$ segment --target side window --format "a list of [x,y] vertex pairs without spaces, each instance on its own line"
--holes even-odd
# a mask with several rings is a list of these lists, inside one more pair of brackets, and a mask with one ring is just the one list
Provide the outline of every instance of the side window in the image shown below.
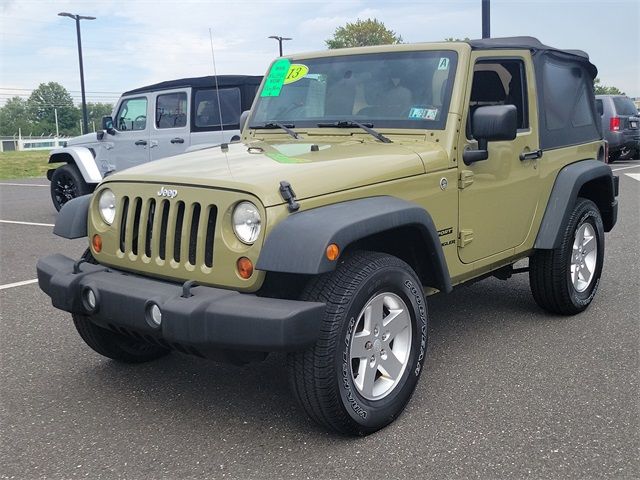
[[507,59],[503,60],[492,59],[480,61],[475,64],[470,100],[467,136],[471,139],[471,124],[474,111],[480,106],[497,105],[514,105],[517,110],[518,129],[528,129],[529,123],[528,102],[524,62],[520,60]]
[[[195,94],[195,127],[205,129],[219,129],[221,123],[226,127],[235,126],[239,124],[239,119],[241,112],[241,97],[239,88],[225,88],[216,93],[215,89],[198,90]],[[222,116],[222,123],[220,120],[220,113]],[[220,100],[218,105],[218,95]]]
[[169,128],[176,128],[186,126],[187,120],[187,94],[184,92],[175,92],[177,93],[162,94],[157,96],[156,103],[156,112],[155,117],[156,127],[160,129]]
[[146,97],[140,97],[138,98],[132,98],[124,100],[119,109],[116,119],[117,129],[121,131],[138,131],[146,129],[147,103]]
[[601,117],[604,113],[604,108],[602,99],[596,99],[596,109],[600,116],[601,114]]

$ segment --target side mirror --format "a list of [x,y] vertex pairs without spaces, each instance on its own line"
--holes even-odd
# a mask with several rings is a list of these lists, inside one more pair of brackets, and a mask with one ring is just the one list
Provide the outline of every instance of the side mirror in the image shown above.
[[242,130],[243,131],[250,113],[250,110],[246,110],[248,111],[243,111],[241,115],[240,114],[239,125],[239,129],[242,134]]
[[102,119],[102,129],[108,131],[106,132],[114,136],[115,132],[113,118],[110,116],[104,116]]
[[603,105],[602,101],[596,101],[596,107],[597,111],[600,116],[603,116],[604,113],[603,109]]
[[488,158],[487,146],[489,141],[506,141],[515,139],[517,134],[517,108],[513,105],[500,105],[496,106],[485,106],[477,108],[473,114],[472,121],[472,134],[474,138],[478,140],[478,150],[466,150],[463,154],[463,160],[466,165],[470,165],[478,161],[485,160]]

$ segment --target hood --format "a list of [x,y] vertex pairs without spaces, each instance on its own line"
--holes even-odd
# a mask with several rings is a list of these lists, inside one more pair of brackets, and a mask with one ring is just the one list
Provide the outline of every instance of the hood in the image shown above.
[[421,144],[420,155],[413,149],[398,143],[383,144],[351,139],[338,142],[308,142],[294,141],[281,143],[258,141],[247,144],[239,143],[229,144],[227,151],[219,147],[209,148],[172,157],[131,168],[108,177],[106,182],[121,181],[160,183],[167,186],[176,185],[197,185],[237,190],[251,193],[259,198],[266,207],[284,203],[279,191],[280,181],[289,181],[298,200],[424,173],[425,169],[422,156],[426,154],[445,156],[444,151],[436,144]]
[[72,139],[67,140],[67,146],[76,146],[86,144],[97,143],[97,134],[94,132],[79,136],[71,138]]

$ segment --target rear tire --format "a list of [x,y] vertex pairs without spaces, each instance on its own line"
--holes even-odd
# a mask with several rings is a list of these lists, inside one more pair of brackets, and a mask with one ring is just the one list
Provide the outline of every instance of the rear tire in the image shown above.
[[355,435],[367,435],[391,423],[403,410],[415,388],[422,370],[427,346],[427,309],[420,280],[407,264],[395,257],[375,252],[355,252],[340,261],[335,271],[318,277],[311,281],[301,296],[303,300],[325,302],[326,306],[321,325],[319,338],[314,346],[305,351],[289,354],[288,361],[291,388],[297,400],[307,414],[320,425],[340,433]]
[[82,176],[76,165],[70,164],[66,164],[57,168],[53,173],[51,179],[51,197],[55,208],[59,211],[66,203],[74,198],[91,193],[91,189]]
[[538,305],[549,312],[565,315],[572,315],[584,311],[592,301],[598,288],[604,260],[604,229],[599,209],[592,201],[584,198],[578,198],[563,234],[560,246],[552,250],[538,250],[530,259],[529,277],[533,297]]
[[73,321],[78,332],[87,345],[99,354],[117,361],[125,363],[142,363],[158,359],[168,354],[170,350],[123,335],[111,331],[95,325],[86,315],[72,314]]

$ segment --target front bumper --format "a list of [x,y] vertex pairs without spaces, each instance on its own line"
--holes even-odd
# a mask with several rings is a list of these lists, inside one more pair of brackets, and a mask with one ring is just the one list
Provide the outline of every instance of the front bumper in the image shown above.
[[[216,349],[259,351],[264,352],[301,350],[314,344],[319,334],[319,325],[325,305],[320,303],[268,298],[205,286],[192,286],[190,298],[184,297],[182,285],[123,272],[92,264],[81,263],[74,274],[75,261],[62,255],[57,254],[41,258],[36,265],[40,289],[50,296],[55,307],[68,312],[86,315],[95,323],[106,328],[184,351],[202,353]],[[147,318],[150,301],[156,303],[162,311],[162,326],[156,326]],[[90,311],[83,298],[83,293],[88,288],[92,288],[97,300],[96,310]]]

